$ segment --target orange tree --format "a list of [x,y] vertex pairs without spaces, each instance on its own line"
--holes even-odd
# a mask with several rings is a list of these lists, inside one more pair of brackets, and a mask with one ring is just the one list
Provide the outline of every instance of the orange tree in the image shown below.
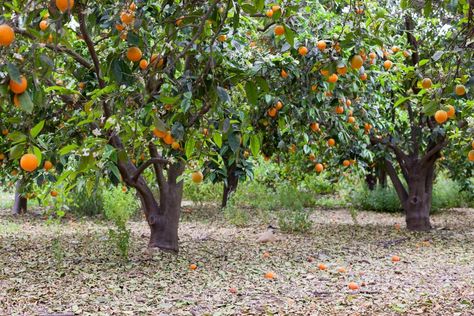
[[[68,170],[64,170],[58,180],[66,185],[66,179],[73,179],[91,170],[99,170],[137,190],[151,232],[149,245],[168,251],[178,251],[178,227],[183,186],[182,176],[186,166],[197,167],[193,160],[206,155],[209,148],[201,131],[210,118],[219,121],[225,118],[224,106],[232,101],[229,93],[234,83],[238,83],[243,72],[235,63],[240,50],[245,48],[245,35],[239,28],[245,21],[240,14],[240,3],[231,1],[218,1],[194,3],[166,1],[158,3],[151,1],[129,2],[103,1],[96,4],[85,1],[58,0],[26,6],[27,1],[18,1],[3,7],[6,31],[13,29],[16,39],[8,43],[2,43],[6,60],[4,66],[9,75],[3,78],[5,99],[19,97],[24,112],[9,112],[22,120],[39,117],[43,108],[47,113],[66,112],[63,116],[52,115],[65,129],[78,135],[77,139],[59,131],[57,144],[63,144],[56,154],[57,158],[74,162]],[[41,149],[37,150],[32,139],[27,139],[22,145],[20,152],[34,152],[39,161]],[[221,129],[213,131],[212,139],[223,138]],[[197,182],[203,179],[197,168],[192,178]],[[12,155],[11,164],[18,165],[19,155]],[[28,176],[38,176],[38,170],[29,170]],[[159,188],[159,199],[153,193],[154,185]],[[22,86],[27,85],[26,92],[15,88],[17,84]],[[65,96],[72,97],[68,108]],[[0,41],[6,33],[0,28]],[[27,97],[31,101],[22,104]],[[5,151],[13,152],[12,146]]]

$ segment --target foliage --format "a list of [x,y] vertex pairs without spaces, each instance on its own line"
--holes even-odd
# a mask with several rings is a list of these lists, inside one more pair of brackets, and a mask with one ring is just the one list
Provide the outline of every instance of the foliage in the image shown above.
[[312,227],[312,222],[310,218],[310,212],[303,210],[284,210],[278,213],[278,226],[282,231],[287,232],[291,232],[304,233],[309,231]]

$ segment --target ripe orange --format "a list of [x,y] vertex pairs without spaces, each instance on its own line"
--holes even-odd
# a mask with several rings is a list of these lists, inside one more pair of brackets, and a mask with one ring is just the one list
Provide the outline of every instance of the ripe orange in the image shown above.
[[174,139],[169,131],[168,134],[167,132],[163,139],[164,141],[167,145],[171,145],[174,141]]
[[278,101],[276,104],[276,108],[277,110],[281,110],[283,107],[283,105],[281,101]]
[[271,107],[273,108],[270,108],[267,112],[270,117],[274,118],[277,114],[277,109],[275,107]]
[[324,170],[324,166],[320,163],[319,163],[315,165],[315,171],[319,173],[320,173]]
[[282,10],[280,9],[282,8],[278,5],[273,5],[272,7],[272,11],[275,12]]
[[324,264],[321,263],[319,264],[318,265],[319,270],[324,270],[322,271],[327,270],[327,266]]
[[129,10],[135,11],[137,8],[136,4],[133,2],[132,2],[129,7],[131,9]]
[[38,158],[33,154],[26,154],[22,156],[20,160],[20,167],[24,170],[30,172],[36,170],[39,164]]
[[320,71],[321,75],[325,76],[325,77],[329,75],[329,70],[327,69],[321,69]]
[[13,98],[13,102],[16,107],[20,107],[21,104],[19,99],[19,95],[17,94],[15,94]]
[[358,290],[359,288],[358,284],[357,284],[354,282],[350,282],[348,285],[349,289],[352,290]]
[[267,279],[274,279],[276,278],[276,274],[273,272],[269,272],[265,273],[264,277]]
[[375,52],[371,52],[370,54],[369,52],[369,58],[371,59],[375,59],[377,56]]
[[400,230],[401,229],[401,225],[398,223],[394,224],[395,231],[396,230]]
[[160,138],[164,138],[167,134],[165,131],[161,131],[156,128],[154,128],[153,133],[156,137]]
[[117,30],[118,31],[120,32],[124,30],[126,28],[121,24],[117,24],[115,27]]
[[333,83],[337,82],[338,78],[339,77],[335,74],[333,74],[328,77],[328,81],[329,83]]
[[314,93],[317,89],[318,88],[317,85],[313,85],[312,84],[311,89]]
[[327,143],[328,145],[328,146],[332,147],[335,146],[336,143],[334,139],[330,138],[332,139],[329,139]]
[[400,50],[401,49],[397,46],[393,46],[392,48],[392,52],[395,53],[399,52]]
[[134,18],[133,19],[133,15],[127,12],[122,12],[120,16],[120,19],[123,24],[127,25],[132,23]]
[[343,162],[343,166],[346,167],[350,166],[350,161],[348,160],[344,160]]
[[281,71],[281,77],[283,78],[287,78],[288,77],[288,73],[283,69]]
[[79,89],[81,89],[81,90],[85,88],[86,84],[83,82],[79,82],[78,85]]
[[474,150],[470,150],[472,151],[469,151],[468,156],[468,160],[472,162],[473,160],[474,162]]
[[184,16],[181,16],[180,18],[176,20],[175,24],[177,25],[175,26],[180,26],[182,24]]
[[2,153],[0,153],[0,161],[1,161],[5,159],[5,155]]
[[308,50],[305,46],[301,46],[300,48],[299,46],[298,53],[302,56],[303,56],[307,55],[308,51]]
[[190,270],[196,270],[197,269],[197,265],[195,264],[190,264],[189,267]]
[[48,27],[49,25],[47,21],[46,20],[42,20],[39,24],[40,29],[43,31],[45,31]]
[[47,159],[44,163],[44,166],[43,166],[46,171],[48,171],[53,168],[53,164],[49,161]]
[[218,41],[223,42],[225,42],[227,39],[227,35],[223,34],[218,36]]
[[349,116],[348,121],[348,123],[352,124],[355,123],[356,119],[352,116]]
[[27,88],[27,81],[25,77],[23,76],[21,76],[21,82],[17,82],[11,79],[9,84],[11,91],[15,93],[16,94],[21,94],[25,92]]
[[148,66],[148,61],[144,59],[142,59],[139,64],[139,67],[143,70],[145,70]]
[[317,42],[317,45],[318,49],[322,51],[326,49],[327,45],[325,41],[323,40],[321,40]]
[[136,62],[140,61],[142,57],[142,53],[141,50],[137,47],[132,47],[128,49],[127,54],[127,58],[131,61]]
[[52,197],[57,197],[58,193],[57,191],[51,191],[50,194]]
[[456,85],[455,90],[456,95],[461,96],[462,96],[466,93],[466,89],[464,85],[458,84],[460,85]]
[[273,16],[273,12],[274,14],[273,10],[269,9],[271,10],[268,10],[266,11],[266,15],[268,18],[272,18]]
[[285,32],[285,28],[281,25],[277,25],[274,30],[275,35],[280,36],[284,34]]
[[430,78],[424,78],[422,81],[422,85],[423,89],[427,89],[431,88],[432,84],[432,82]]
[[316,158],[316,157],[314,153],[310,153],[308,158],[309,158],[310,161],[314,161]]
[[392,67],[393,63],[391,62],[393,61],[388,60],[384,61],[384,65],[383,63],[385,69],[388,70]]
[[269,258],[270,257],[270,253],[267,251],[265,251],[262,256],[265,258]]
[[367,73],[364,73],[360,75],[360,79],[363,81],[367,80]]
[[74,0],[56,0],[56,5],[58,9],[62,12],[64,12],[68,10],[72,10],[74,5]]
[[455,116],[455,110],[454,106],[450,105],[447,106],[448,110],[447,112],[448,118],[454,118]]
[[336,70],[339,75],[345,75],[347,72],[347,68],[345,65],[341,67],[337,67],[337,70]]
[[191,178],[194,183],[201,183],[203,180],[203,175],[201,171],[196,171],[191,174]]
[[7,135],[9,134],[9,130],[7,129],[3,129],[2,131],[2,135],[6,136]]
[[340,273],[346,273],[347,271],[344,267],[340,267],[340,269],[339,267],[337,271]]
[[338,106],[335,108],[335,112],[338,114],[343,114],[344,112],[344,108],[342,106]]
[[393,257],[392,255],[391,261],[394,262],[399,262],[401,260],[399,256],[394,255]]
[[447,121],[448,117],[448,115],[446,111],[442,110],[438,110],[435,114],[435,119],[438,124],[442,124]]
[[229,287],[229,292],[233,294],[237,294],[238,291],[237,290],[235,287],[231,287],[230,289]]
[[350,99],[346,99],[346,102],[345,103],[347,107],[351,106],[352,103]]
[[171,146],[172,148],[172,149],[176,150],[180,149],[180,145],[179,143],[175,141],[176,142],[173,142]]
[[411,55],[410,51],[406,50],[404,52],[403,50],[403,55],[406,59],[407,58]]
[[314,122],[310,124],[310,127],[313,132],[319,132],[320,130],[319,123]]
[[361,68],[363,64],[363,60],[361,56],[359,55],[354,55],[351,61],[351,67],[355,69],[359,69]]
[[1,26],[0,24],[0,46],[8,46],[13,42],[15,38],[15,34],[13,28],[6,24],[2,24]]

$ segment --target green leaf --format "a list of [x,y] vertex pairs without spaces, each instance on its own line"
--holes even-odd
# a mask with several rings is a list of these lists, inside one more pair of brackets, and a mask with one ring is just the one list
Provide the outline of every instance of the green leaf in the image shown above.
[[437,61],[441,58],[444,53],[444,51],[436,51],[436,52],[431,58],[434,60],[432,61]]
[[428,63],[429,61],[429,59],[425,59],[421,60],[418,64],[420,66],[422,66]]
[[230,97],[225,89],[219,86],[217,86],[216,91],[217,89],[217,93],[222,102],[227,103],[225,102],[230,102]]
[[33,146],[33,152],[34,154],[37,158],[40,163],[41,163],[42,159],[42,153],[40,149],[38,148],[39,147]]
[[7,62],[7,70],[11,80],[13,80],[17,82],[21,82],[21,75],[19,70],[16,65],[9,62]]
[[31,114],[33,111],[34,105],[32,101],[28,92],[26,92],[18,96],[20,103],[22,111],[23,110],[29,114]]
[[438,108],[437,103],[433,101],[428,103],[423,106],[423,113],[428,116],[430,116],[434,115]]
[[411,98],[407,97],[403,97],[401,98],[400,98],[395,102],[394,107],[396,107],[404,103]]
[[159,100],[164,104],[168,104],[173,105],[177,103],[180,100],[181,96],[179,95],[177,96],[172,97],[170,96],[160,96]]
[[185,150],[186,156],[189,160],[191,158],[194,151],[196,142],[194,138],[191,138],[187,140],[185,144]]
[[36,138],[42,130],[44,126],[45,122],[44,119],[37,124],[30,130],[30,134],[32,138]]
[[265,1],[263,0],[255,0],[255,7],[257,11],[263,11],[265,5]]
[[213,139],[216,145],[220,148],[222,147],[222,135],[218,132],[217,131],[213,133]]
[[14,160],[19,159],[22,155],[25,149],[25,145],[23,144],[19,144],[10,148],[10,159]]
[[59,155],[62,156],[63,156],[78,148],[79,147],[75,144],[71,144],[64,147],[59,150]]
[[15,143],[22,143],[26,142],[27,138],[28,137],[24,134],[20,132],[16,131],[13,132],[8,134],[8,138]]
[[402,9],[406,9],[408,7],[409,1],[410,0],[401,0],[401,3],[400,4]]
[[425,17],[429,16],[432,12],[432,0],[425,0],[424,11],[424,15]]
[[254,157],[257,157],[259,153],[260,149],[260,137],[257,135],[252,135],[250,139],[250,148]]
[[285,37],[287,41],[290,45],[292,47],[294,47],[294,39],[296,34],[295,33],[293,30],[285,25],[284,24],[285,32]]
[[249,82],[246,83],[245,88],[246,93],[249,103],[253,105],[256,105],[258,100],[257,90],[255,85],[254,83],[249,81]]
[[240,137],[237,133],[231,132],[228,135],[228,142],[231,149],[235,154],[238,150],[240,146]]

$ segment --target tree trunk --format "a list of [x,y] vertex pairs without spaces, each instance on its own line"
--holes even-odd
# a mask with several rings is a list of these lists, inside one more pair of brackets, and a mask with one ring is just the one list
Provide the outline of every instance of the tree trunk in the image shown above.
[[382,188],[386,188],[387,186],[387,175],[386,170],[381,164],[377,169],[378,185]]
[[166,182],[160,184],[160,204],[157,203],[153,195],[141,198],[146,210],[151,233],[149,243],[149,247],[154,248],[158,248],[163,251],[177,253],[179,249],[178,242],[178,231],[181,207],[183,188],[183,181],[176,182],[177,178],[184,172],[184,165],[178,163],[169,167],[168,174],[168,178]]
[[228,172],[228,174],[227,181],[224,182],[224,186],[222,202],[222,208],[226,207],[231,194],[235,192],[238,186],[239,178],[235,173],[235,164],[233,167],[232,166]]
[[23,214],[27,212],[27,199],[21,195],[21,188],[23,184],[21,180],[16,181],[16,188],[14,197],[13,214],[15,215],[19,215]]
[[370,191],[372,191],[374,190],[376,186],[377,178],[371,173],[370,173],[366,175],[365,179],[367,187]]

